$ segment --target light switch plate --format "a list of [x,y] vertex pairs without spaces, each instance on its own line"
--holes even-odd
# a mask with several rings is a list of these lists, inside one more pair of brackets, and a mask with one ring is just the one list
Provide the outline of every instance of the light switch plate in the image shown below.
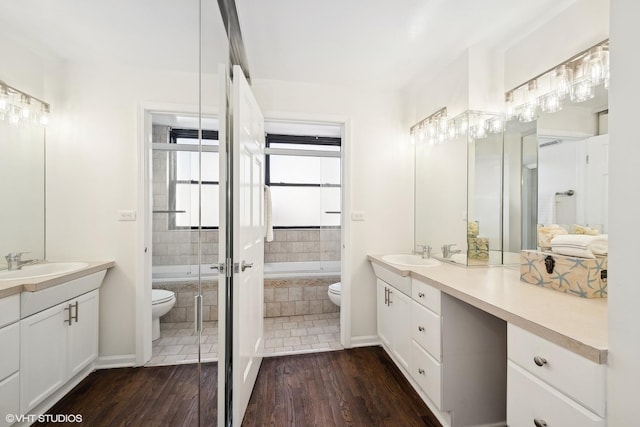
[[136,219],[136,211],[134,210],[119,210],[117,214],[118,218],[118,221],[135,221]]
[[362,211],[353,211],[351,214],[351,220],[354,221],[364,221],[365,219],[365,213]]

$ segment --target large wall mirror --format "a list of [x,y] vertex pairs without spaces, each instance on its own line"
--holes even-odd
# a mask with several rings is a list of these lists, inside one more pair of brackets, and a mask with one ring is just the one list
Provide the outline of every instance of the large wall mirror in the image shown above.
[[450,120],[447,125],[448,137],[434,142],[422,141],[418,138],[416,142],[415,187],[415,245],[431,245],[433,256],[444,261],[471,266],[502,265],[502,169],[503,147],[502,122],[499,116],[490,113],[467,111]]
[[524,123],[513,121],[508,122],[505,129],[505,225],[504,244],[506,252],[516,253],[522,249],[534,249],[538,248],[537,229],[539,225],[557,224],[571,232],[582,227],[588,227],[600,233],[608,233],[608,199],[607,195],[608,173],[608,94],[604,86],[595,87],[594,97],[583,102],[568,104],[560,111],[553,113],[540,113],[536,121]]
[[24,258],[33,259],[45,259],[45,130],[42,126],[25,124],[20,126],[12,126],[6,121],[0,121],[0,144],[2,144],[2,155],[0,155],[0,180],[3,184],[3,202],[0,211],[0,268],[6,267],[5,256],[11,252],[29,252]]

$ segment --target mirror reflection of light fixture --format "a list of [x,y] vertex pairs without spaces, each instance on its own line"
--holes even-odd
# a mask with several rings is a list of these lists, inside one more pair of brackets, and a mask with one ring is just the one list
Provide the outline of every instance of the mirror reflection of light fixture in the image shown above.
[[50,104],[17,89],[0,80],[0,121],[6,121],[13,126],[17,126],[28,123],[45,126],[49,123],[50,109]]
[[[505,121],[517,117],[522,123],[536,120],[538,108],[544,112],[549,113],[557,112],[562,109],[562,104],[567,98],[574,102],[582,102],[591,99],[595,96],[595,87],[603,85],[606,90],[609,86],[609,40],[607,39],[567,60],[505,93]],[[545,81],[544,90],[538,88],[538,81]],[[546,81],[550,82],[547,88]]]

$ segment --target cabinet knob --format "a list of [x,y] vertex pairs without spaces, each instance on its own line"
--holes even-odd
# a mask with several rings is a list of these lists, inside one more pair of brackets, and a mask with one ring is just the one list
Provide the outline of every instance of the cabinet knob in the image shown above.
[[425,331],[425,327],[421,326],[418,326],[418,330],[421,332],[424,332]]
[[539,356],[535,356],[534,358],[534,362],[537,366],[541,367],[547,364],[547,360],[544,358]]
[[424,298],[425,296],[426,295],[422,292],[419,292],[418,295],[419,298]]
[[547,427],[548,425],[546,421],[541,419],[536,419],[538,418],[534,419],[534,425],[537,427]]
[[424,375],[425,375],[425,370],[421,368],[419,368],[418,371],[419,374]]

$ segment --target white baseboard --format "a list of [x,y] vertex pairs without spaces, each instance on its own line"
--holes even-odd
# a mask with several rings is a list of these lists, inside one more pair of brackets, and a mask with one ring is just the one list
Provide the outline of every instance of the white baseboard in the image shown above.
[[369,336],[361,336],[351,337],[350,343],[352,348],[356,347],[360,347],[375,346],[380,345],[380,338],[376,335],[371,335]]
[[94,364],[95,369],[108,369],[115,368],[132,367],[136,366],[136,359],[135,354],[123,354],[125,355],[103,356],[98,358]]

